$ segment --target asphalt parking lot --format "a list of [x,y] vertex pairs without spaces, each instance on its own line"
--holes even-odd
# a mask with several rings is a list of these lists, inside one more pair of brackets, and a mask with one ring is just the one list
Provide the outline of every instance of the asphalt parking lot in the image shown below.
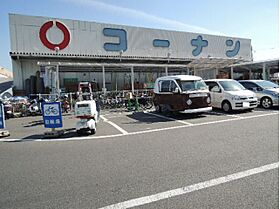
[[64,137],[57,139],[44,139],[42,134],[45,130],[42,123],[42,117],[36,117],[13,119],[7,120],[7,126],[11,132],[10,138],[1,138],[0,149],[0,209],[19,208],[23,209],[36,208],[145,208],[149,209],[166,208],[221,208],[225,209],[240,208],[279,208],[279,113],[277,108],[268,110],[258,108],[251,112],[235,112],[229,115],[217,110],[199,115],[160,115],[154,112],[103,112],[95,135],[78,137],[73,129],[76,119],[70,114],[64,116],[64,125],[68,132]]
[[0,139],[0,141],[45,141],[68,140],[76,140],[113,137],[130,134],[130,135],[153,132],[170,129],[183,128],[189,126],[207,125],[217,123],[222,123],[233,120],[243,120],[247,118],[258,117],[263,117],[269,115],[278,114],[278,108],[275,108],[267,110],[261,108],[257,108],[252,111],[237,111],[227,114],[219,110],[215,109],[213,111],[197,115],[191,114],[185,114],[167,115],[159,114],[152,110],[148,111],[130,112],[120,110],[102,111],[100,119],[98,123],[96,134],[92,135],[77,136],[75,129],[75,125],[78,120],[72,113],[63,115],[63,130],[65,130],[65,134],[58,138],[54,139],[46,138],[44,132],[51,130],[44,128],[42,116],[38,116],[19,118],[13,118],[6,120],[6,129],[10,131],[10,136]]

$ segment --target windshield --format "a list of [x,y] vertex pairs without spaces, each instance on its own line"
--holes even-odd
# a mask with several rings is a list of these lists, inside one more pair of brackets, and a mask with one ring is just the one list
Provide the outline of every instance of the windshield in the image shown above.
[[182,91],[187,91],[200,90],[204,90],[208,88],[204,81],[202,80],[193,80],[191,81],[182,81],[180,82],[181,84]]
[[219,82],[225,91],[234,91],[245,90],[245,89],[241,84],[234,80],[229,80],[227,81],[219,81]]
[[256,83],[261,87],[265,89],[278,88],[280,87],[276,84],[272,82],[268,81],[257,81]]

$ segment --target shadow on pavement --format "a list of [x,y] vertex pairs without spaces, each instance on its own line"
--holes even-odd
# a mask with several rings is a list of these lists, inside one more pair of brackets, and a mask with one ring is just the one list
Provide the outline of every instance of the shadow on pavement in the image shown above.
[[[77,133],[76,132],[75,128],[71,128],[69,129],[65,129],[65,133],[62,135],[58,137],[45,137],[45,135],[43,134],[35,134],[27,136],[21,139],[17,140],[19,142],[31,141],[39,139],[43,140],[45,139],[49,140],[54,139],[54,140],[58,138],[61,139],[65,138],[69,138],[78,137]],[[87,136],[86,134],[85,136]]]
[[162,122],[169,122],[175,120],[189,120],[206,117],[205,115],[201,114],[191,114],[175,113],[163,114],[155,112],[146,113],[142,112],[135,112],[126,116],[130,118],[138,121],[134,123],[144,123],[148,124]]
[[36,120],[38,121],[33,121],[28,123],[28,125],[27,125],[22,126],[26,128],[27,127],[31,127],[35,126],[42,125],[44,124],[43,120]]

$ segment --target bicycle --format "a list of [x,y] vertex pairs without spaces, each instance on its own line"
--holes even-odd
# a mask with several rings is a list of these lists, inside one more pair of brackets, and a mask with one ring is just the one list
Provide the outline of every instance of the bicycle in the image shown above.
[[50,114],[57,115],[58,114],[58,110],[53,106],[49,106],[45,111],[46,116],[47,115],[52,115]]

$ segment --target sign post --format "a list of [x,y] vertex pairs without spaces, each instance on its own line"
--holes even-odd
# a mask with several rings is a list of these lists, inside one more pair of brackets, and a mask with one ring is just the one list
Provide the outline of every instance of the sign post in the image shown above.
[[[4,105],[2,104],[0,104],[0,129],[5,129],[5,118]],[[0,132],[0,136],[8,136],[10,135],[9,131],[5,130],[1,130]]]
[[59,102],[51,102],[47,103],[43,103],[42,105],[42,108],[44,124],[45,128],[51,128],[51,131],[49,132],[45,132],[45,136],[52,137],[56,137],[61,135],[65,132],[62,130],[55,130],[55,128],[61,128],[63,127],[62,116],[61,107],[61,103]]
[[4,106],[5,105],[1,104],[0,109],[0,129],[4,129],[5,127],[5,117],[4,110]]

